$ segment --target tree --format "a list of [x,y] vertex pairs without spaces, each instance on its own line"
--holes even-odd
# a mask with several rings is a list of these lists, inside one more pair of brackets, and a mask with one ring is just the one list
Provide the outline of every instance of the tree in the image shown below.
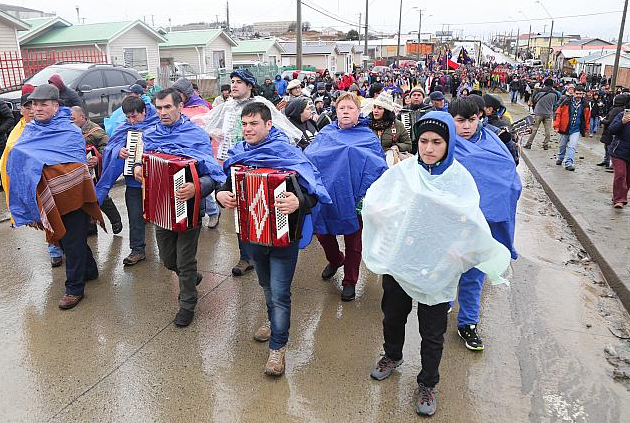
[[348,32],[346,35],[345,40],[359,40],[359,33],[355,30],[353,29],[349,31]]

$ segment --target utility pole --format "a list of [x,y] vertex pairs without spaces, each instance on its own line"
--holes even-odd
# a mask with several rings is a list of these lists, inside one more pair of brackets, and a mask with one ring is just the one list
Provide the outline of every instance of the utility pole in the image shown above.
[[515,60],[518,60],[518,52],[519,46],[520,32],[520,28],[517,28],[516,46],[515,49]]
[[547,65],[547,69],[550,70],[552,69],[552,65],[550,64],[551,60],[551,56],[552,48],[551,48],[553,33],[554,24],[554,20],[552,20],[551,26],[551,30],[549,36],[548,52]]
[[301,0],[297,0],[297,13],[296,36],[296,69],[302,69],[302,23],[301,4]]
[[397,47],[396,62],[397,66],[399,64],[400,56],[400,49],[401,29],[402,9],[402,0],[400,0],[399,17],[398,33],[397,42]]
[[230,19],[229,6],[229,2],[226,2],[226,31],[229,32],[230,30]]
[[618,73],[620,56],[625,24],[625,22],[628,6],[628,0],[625,0],[624,8],[621,22],[619,35],[618,39],[616,52],[612,75],[611,86],[613,93],[616,87],[617,73]]
[[368,11],[369,5],[368,0],[366,0],[365,5],[366,5],[365,14],[365,28],[364,47],[364,51],[363,53],[365,58],[363,62],[363,65],[364,71],[367,71],[368,57]]
[[417,60],[420,61],[421,53],[421,31],[422,15],[423,9],[419,9],[418,7],[419,14],[419,18],[418,37],[418,45]]
[[80,11],[78,4],[77,6],[75,6],[77,17],[77,23],[81,24]]
[[360,43],[361,39],[361,20],[362,16],[360,12],[359,14],[359,18],[358,33],[358,40]]

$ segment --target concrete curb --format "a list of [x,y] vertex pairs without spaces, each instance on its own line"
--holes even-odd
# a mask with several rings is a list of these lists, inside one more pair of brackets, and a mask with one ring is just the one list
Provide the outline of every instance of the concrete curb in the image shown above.
[[521,156],[536,179],[540,183],[544,190],[563,217],[568,222],[570,227],[588,254],[599,266],[608,284],[618,296],[626,310],[630,313],[630,290],[623,282],[620,276],[610,264],[599,250],[596,244],[591,238],[588,233],[589,226],[587,222],[576,219],[569,209],[562,202],[538,171],[531,160],[527,157],[527,153],[523,150]]

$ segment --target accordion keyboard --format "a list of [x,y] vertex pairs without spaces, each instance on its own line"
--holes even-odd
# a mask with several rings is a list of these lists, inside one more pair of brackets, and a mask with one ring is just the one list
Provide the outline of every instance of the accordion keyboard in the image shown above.
[[[178,223],[187,217],[188,213],[187,206],[187,201],[179,201],[175,199],[174,203],[175,205],[175,222]],[[173,175],[173,184],[174,194],[179,190],[186,181],[185,176],[185,169],[181,169]]]
[[123,173],[124,176],[133,176],[134,168],[136,161],[137,153],[137,149],[141,136],[141,132],[129,131],[127,134],[127,138],[126,147],[128,151],[129,157],[125,161]]

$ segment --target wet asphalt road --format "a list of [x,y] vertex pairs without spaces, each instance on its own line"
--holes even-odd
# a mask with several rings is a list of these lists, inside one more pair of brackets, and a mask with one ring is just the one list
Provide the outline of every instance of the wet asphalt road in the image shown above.
[[[199,268],[204,275],[194,324],[182,330],[170,323],[177,309],[177,278],[159,264],[152,228],[148,230],[147,260],[132,268],[122,268],[122,259],[129,253],[127,228],[118,236],[101,232],[90,240],[102,276],[88,284],[85,299],[72,311],[59,311],[56,303],[63,291],[64,269],[51,269],[42,233],[27,228],[11,229],[7,222],[0,223],[0,237],[4,245],[0,266],[0,422],[396,422],[421,420],[413,411],[413,392],[420,365],[417,322],[413,311],[408,322],[404,364],[387,381],[375,382],[368,375],[379,356],[382,344],[379,278],[362,268],[357,301],[343,304],[339,298],[341,276],[328,283],[318,277],[326,262],[317,241],[301,254],[293,286],[292,322],[285,376],[275,380],[262,374],[268,349],[252,340],[252,334],[265,317],[263,297],[253,272],[239,279],[229,275],[238,253],[231,214],[225,213],[217,230],[203,229],[198,256]],[[517,245],[521,257],[511,265],[510,286],[485,286],[480,331],[487,347],[483,353],[468,352],[456,333],[456,307],[449,319],[438,394],[439,406],[433,422],[630,422],[630,395],[623,374],[624,363],[612,361],[609,352],[628,351],[628,341],[617,338],[630,326],[630,319],[547,197],[526,168],[520,166],[524,189],[518,212]],[[111,195],[125,217],[123,187],[114,188]]]

